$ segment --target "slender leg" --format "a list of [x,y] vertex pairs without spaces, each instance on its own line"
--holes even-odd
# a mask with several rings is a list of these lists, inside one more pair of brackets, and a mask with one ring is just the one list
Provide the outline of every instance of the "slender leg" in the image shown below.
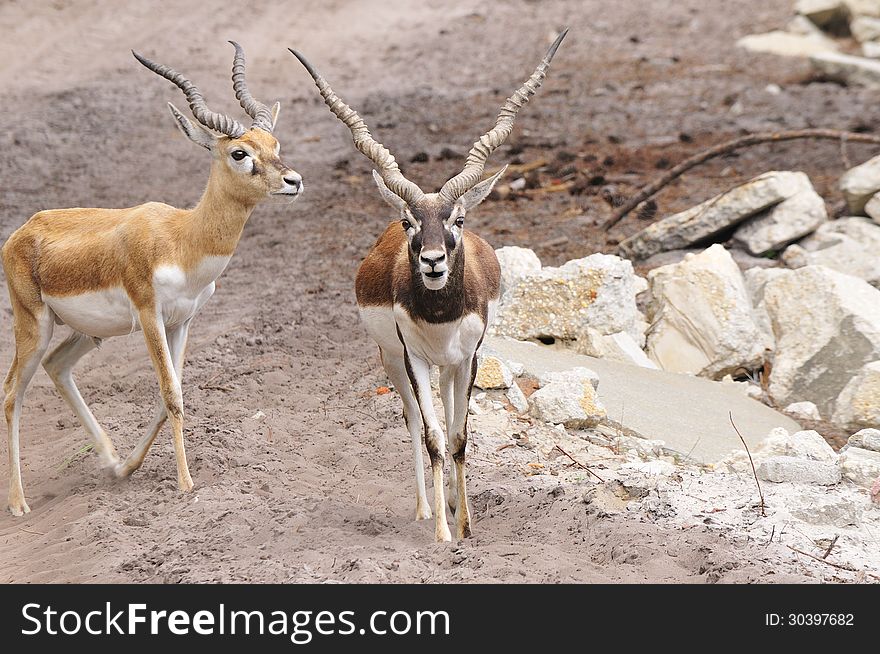
[[8,450],[10,474],[8,506],[13,515],[20,516],[31,511],[25,499],[21,477],[19,430],[21,409],[25,392],[50,342],[54,328],[54,315],[50,309],[41,303],[34,306],[29,306],[20,300],[13,288],[13,281],[8,279],[14,318],[15,355],[4,385],[5,396],[4,407],[8,430]]
[[[455,405],[454,394],[454,381],[457,368],[450,366],[440,368],[440,393],[445,415],[445,424],[448,444],[451,450],[452,442],[452,427],[454,420],[454,409]],[[447,489],[447,503],[450,509],[454,512],[457,507],[457,491],[456,472],[455,467],[450,467]]]
[[161,396],[171,424],[178,472],[178,486],[181,491],[190,491],[194,486],[187,466],[183,436],[183,409],[181,385],[175,370],[166,338],[164,325],[159,317],[155,307],[151,306],[140,309],[139,316],[146,344],[158,378]]
[[430,379],[430,364],[418,357],[411,357],[405,347],[404,356],[407,373],[421,412],[424,425],[425,441],[432,467],[434,491],[435,537],[438,542],[451,541],[451,535],[447,524],[444,485],[445,444],[443,433],[433,407]]
[[466,487],[465,459],[468,436],[467,429],[468,407],[477,365],[475,354],[469,362],[464,362],[456,369],[454,398],[456,410],[452,425],[450,429],[450,449],[456,473],[457,499],[458,504],[455,511],[456,525],[456,535],[458,539],[466,538],[471,535],[471,524]]
[[[150,424],[145,435],[124,461],[119,464],[116,469],[117,477],[126,477],[130,475],[141,466],[148,452],[165,422],[168,414],[164,402],[160,399],[157,406]],[[182,379],[182,371],[190,321],[189,320],[167,332],[167,342],[174,370],[177,376],[178,380]]]
[[116,451],[110,439],[100,426],[84,400],[73,379],[72,369],[81,358],[96,347],[94,339],[84,334],[74,331],[51,352],[43,361],[43,366],[61,395],[76,415],[82,425],[93,439],[103,467],[110,468],[117,466],[118,460]]
[[416,520],[430,519],[432,514],[425,490],[425,472],[422,449],[423,445],[423,427],[420,409],[407,375],[403,357],[396,353],[379,350],[383,365],[392,383],[399,393],[403,401],[405,421],[412,440],[414,459],[416,491]]

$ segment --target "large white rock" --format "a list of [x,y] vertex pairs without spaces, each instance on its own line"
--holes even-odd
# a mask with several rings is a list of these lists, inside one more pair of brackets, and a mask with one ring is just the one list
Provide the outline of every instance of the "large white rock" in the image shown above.
[[[839,188],[843,193],[851,213],[858,215],[864,212],[865,206],[872,196],[880,190],[880,155],[869,160],[846,171],[839,180]],[[872,63],[880,70],[880,61]]]
[[572,383],[576,384],[586,382],[590,383],[594,389],[598,389],[599,381],[599,377],[597,373],[592,370],[585,367],[578,366],[566,370],[558,371],[550,371],[542,372],[537,375],[537,381],[540,388],[554,382],[568,383]]
[[859,217],[847,217],[822,224],[817,231],[796,245],[792,245],[783,252],[782,261],[790,268],[799,268],[809,265],[821,265],[839,272],[861,278],[875,286],[880,286],[880,259],[877,255],[880,250],[880,226],[868,219]]
[[[819,266],[807,266],[796,270],[773,270],[773,275],[765,276],[765,283],[755,285],[756,297],[766,311],[776,340],[775,355],[769,388],[771,396],[782,406],[792,402],[805,400],[814,402],[822,415],[832,415],[836,399],[844,388],[866,363],[880,359],[880,292],[863,280]],[[770,272],[762,269],[757,275]]]
[[832,419],[834,423],[845,428],[854,429],[865,427],[880,427],[880,361],[874,361],[865,365],[846,385],[838,397],[835,405],[835,409]]
[[743,223],[734,234],[734,241],[744,247],[754,256],[778,249],[814,231],[828,219],[825,203],[822,197],[810,186]]
[[880,452],[880,430],[872,428],[867,428],[859,431],[851,436],[848,440],[847,446],[854,447],[877,452]]
[[792,403],[785,408],[784,412],[798,420],[804,420],[817,421],[821,420],[821,416],[815,404],[807,401]]
[[798,0],[795,4],[795,9],[799,15],[803,15],[810,19],[817,26],[824,27],[839,21],[845,21],[849,14],[847,4],[840,0]]
[[[774,428],[768,436],[750,449],[752,460],[756,466],[771,458],[777,457],[803,459],[831,464],[836,464],[838,460],[838,455],[822,436],[816,432],[811,430],[800,431],[790,434],[785,428]],[[738,472],[748,472],[752,467],[747,453],[741,448],[735,450],[715,465],[716,469],[723,471],[732,470]]]
[[656,222],[622,242],[619,247],[620,251],[630,258],[644,259],[659,252],[686,248],[694,244],[703,242],[725,231],[752,216],[806,189],[812,188],[808,177],[803,172],[771,171],[737,186],[724,193],[685,211]]
[[656,364],[651,361],[634,339],[627,332],[619,332],[607,335],[589,327],[578,333],[575,344],[575,350],[581,354],[649,368],[657,368]]
[[546,337],[573,341],[583,329],[590,327],[605,335],[625,331],[638,343],[643,339],[644,320],[636,305],[635,297],[642,287],[630,261],[612,255],[594,254],[587,257],[569,261],[560,267],[547,267],[523,277],[519,283],[505,294],[504,301],[498,310],[494,328],[495,333],[522,340]]
[[820,52],[810,56],[810,60],[814,67],[830,78],[851,84],[861,85],[870,88],[880,88],[880,62],[865,57],[842,54],[834,52]]
[[850,23],[850,30],[853,36],[861,43],[880,40],[880,19],[868,16],[856,16]]
[[871,218],[876,223],[880,223],[880,193],[873,194],[865,204],[864,210],[867,216]]
[[853,447],[849,447],[840,456],[840,466],[843,476],[857,485],[871,489],[880,476],[880,452]]
[[551,382],[533,393],[530,397],[531,412],[534,417],[547,423],[562,424],[570,428],[595,427],[607,414],[592,384],[587,379],[573,382],[561,381]]
[[792,483],[813,484],[827,486],[838,484],[841,478],[841,469],[835,464],[800,458],[784,456],[769,457],[757,467],[757,475],[760,480],[778,483]]
[[652,326],[647,338],[647,353],[663,370],[691,373],[718,379],[741,368],[752,369],[761,366],[766,350],[773,346],[769,335],[760,329],[740,270],[723,246],[716,244],[697,255],[688,255],[683,262],[655,269],[649,273],[652,296],[648,311]]
[[739,39],[736,45],[750,51],[755,52],[767,53],[785,56],[806,57],[819,53],[838,50],[835,42],[822,34],[801,34],[778,30],[765,33],[748,35]]
[[502,297],[509,290],[513,288],[527,275],[541,271],[541,263],[538,257],[531,249],[515,246],[505,246],[495,250],[501,269],[501,280],[500,289]]
[[787,448],[786,455],[791,456],[829,463],[836,463],[838,460],[838,455],[823,437],[817,432],[813,430],[802,430],[791,435]]
[[[865,16],[880,17],[880,2],[877,0],[842,0],[848,11],[851,16]],[[828,1],[826,0],[812,0],[816,2]],[[811,0],[804,0],[809,3]]]

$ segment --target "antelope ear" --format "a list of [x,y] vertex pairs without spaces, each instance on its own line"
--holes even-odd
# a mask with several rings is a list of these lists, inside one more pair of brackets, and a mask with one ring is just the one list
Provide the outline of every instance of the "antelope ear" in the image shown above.
[[275,101],[277,102],[272,106],[271,110],[272,124],[272,129],[274,130],[280,111],[281,107],[280,102]]
[[458,202],[462,204],[466,210],[468,210],[480,204],[489,194],[498,180],[506,171],[508,167],[506,164],[501,170],[489,178],[478,183],[462,195]]
[[200,126],[195,124],[182,114],[174,105],[169,102],[168,105],[176,124],[182,133],[192,142],[212,152],[217,141],[217,137]]
[[403,211],[407,207],[407,203],[401,198],[387,187],[379,173],[375,170],[373,170],[373,177],[385,202],[399,211]]

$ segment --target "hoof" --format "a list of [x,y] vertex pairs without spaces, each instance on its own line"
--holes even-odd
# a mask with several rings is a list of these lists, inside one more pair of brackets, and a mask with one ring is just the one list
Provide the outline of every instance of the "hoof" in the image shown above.
[[416,511],[415,520],[418,521],[430,519],[433,517],[432,512],[429,506],[425,502],[424,504],[418,503]]
[[178,479],[178,487],[181,492],[191,492],[194,486],[192,478],[188,475],[185,477]]
[[472,534],[470,524],[465,524],[467,525],[457,527],[457,539],[461,540],[472,537]]
[[30,512],[31,511],[29,507],[25,501],[22,500],[17,502],[10,502],[8,508],[13,516],[20,517]]
[[438,528],[435,533],[436,542],[451,542],[452,540],[451,534],[448,528],[444,526],[442,529]]
[[130,466],[125,462],[118,462],[113,469],[113,473],[117,479],[126,479],[133,473],[136,468]]

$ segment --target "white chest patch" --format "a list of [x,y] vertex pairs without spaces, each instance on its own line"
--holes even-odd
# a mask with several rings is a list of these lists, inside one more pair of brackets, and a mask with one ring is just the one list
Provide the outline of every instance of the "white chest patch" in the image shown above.
[[394,317],[410,353],[433,365],[442,366],[456,366],[468,360],[472,357],[485,330],[485,326],[481,317],[476,314],[470,314],[456,321],[444,323],[429,323],[419,320],[413,320],[400,305],[396,305],[393,310]]
[[[43,296],[43,300],[63,322],[75,330],[94,337],[105,338],[128,334],[140,329],[137,311],[124,289],[120,286],[71,296]],[[230,257],[213,256],[204,258],[197,267],[187,272],[176,266],[161,266],[154,271],[153,283],[158,312],[166,326],[175,326],[194,316],[213,294],[216,280],[226,267]]]

